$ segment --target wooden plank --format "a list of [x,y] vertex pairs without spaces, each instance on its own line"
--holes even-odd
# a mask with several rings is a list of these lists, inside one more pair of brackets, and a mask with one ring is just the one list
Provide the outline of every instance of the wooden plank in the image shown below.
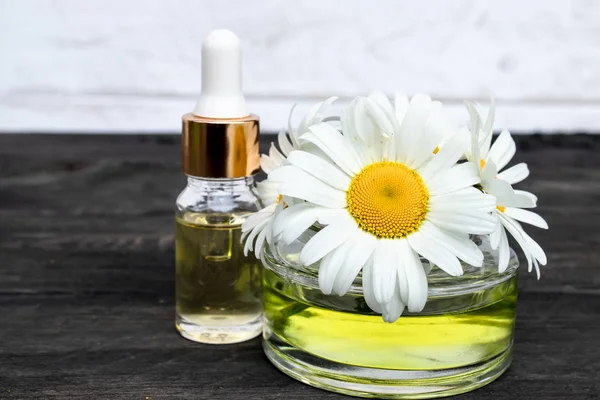
[[[179,139],[171,136],[118,136],[0,135],[0,370],[0,398],[125,398],[276,399],[328,399],[345,398],[300,384],[277,371],[263,356],[259,340],[228,346],[199,345],[180,338],[174,328],[173,279],[173,202],[184,182],[179,170]],[[465,399],[494,398],[597,399],[600,365],[600,245],[600,159],[597,155],[600,137],[579,136],[517,137],[520,150],[517,161],[528,162],[533,175],[523,187],[534,191],[540,198],[539,212],[549,221],[550,231],[531,231],[548,253],[549,262],[539,281],[522,269],[514,363],[508,372],[495,383],[470,394]]]

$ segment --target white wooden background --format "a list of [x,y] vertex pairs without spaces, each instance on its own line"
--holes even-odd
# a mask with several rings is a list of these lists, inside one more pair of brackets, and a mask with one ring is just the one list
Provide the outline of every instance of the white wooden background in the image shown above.
[[264,131],[274,131],[285,123],[290,105],[298,102],[300,110],[318,99],[336,94],[345,99],[377,89],[386,91],[427,92],[448,103],[451,114],[462,117],[462,99],[485,101],[494,94],[499,107],[499,124],[521,132],[600,131],[600,1],[592,0],[418,0],[405,1],[313,0],[292,1],[248,0],[228,1],[218,0],[0,0],[0,131],[179,132],[180,115],[192,109],[200,87],[200,45],[203,37],[213,28],[226,27],[238,32],[244,43],[246,95],[253,111],[261,116]]

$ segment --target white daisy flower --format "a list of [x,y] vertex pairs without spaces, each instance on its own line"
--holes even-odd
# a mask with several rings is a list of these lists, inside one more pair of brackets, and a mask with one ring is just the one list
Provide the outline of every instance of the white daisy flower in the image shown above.
[[342,134],[326,121],[312,126],[298,141],[311,143],[320,149],[326,157],[300,150],[290,151],[287,164],[269,174],[269,180],[280,182],[279,193],[305,201],[287,208],[277,215],[273,232],[289,245],[316,221],[324,227],[305,244],[300,255],[300,261],[307,266],[320,261],[318,278],[322,293],[344,295],[362,269],[363,294],[369,307],[382,315],[385,321],[392,322],[399,318],[406,306],[410,312],[420,312],[426,303],[428,291],[426,272],[419,255],[453,276],[461,275],[463,270],[459,259],[471,265],[482,266],[483,254],[469,238],[469,234],[485,234],[493,231],[496,220],[491,213],[495,206],[495,200],[472,186],[480,182],[477,165],[469,162],[455,165],[469,144],[456,135],[432,155],[447,128],[442,122],[441,108],[427,96],[417,95],[409,102],[406,97],[397,96],[394,107],[383,94],[377,93],[366,98],[357,98],[341,113]]
[[[256,184],[264,208],[248,217],[242,226],[242,242],[245,241],[244,250],[244,256],[250,251],[254,251],[256,258],[260,258],[265,241],[271,246],[274,239],[272,232],[273,219],[286,204],[291,204],[292,198],[282,202],[282,197],[277,190],[278,184],[267,180]],[[322,122],[325,118],[325,112],[337,98],[333,97],[314,105],[300,123],[295,132],[291,126],[292,107],[288,120],[289,138],[283,128],[278,135],[278,143],[281,150],[280,152],[272,142],[268,155],[261,155],[260,164],[264,172],[269,173],[278,168],[284,163],[289,153],[300,148],[298,136],[306,132],[308,126]]]
[[524,230],[519,221],[530,224],[543,229],[549,229],[546,221],[536,213],[523,209],[536,207],[537,197],[531,193],[519,190],[514,190],[511,185],[523,181],[529,174],[528,166],[523,162],[500,172],[512,159],[516,151],[516,145],[508,130],[504,130],[491,146],[493,124],[495,112],[494,102],[492,101],[487,118],[481,130],[482,123],[481,117],[475,107],[471,103],[466,103],[471,119],[469,129],[472,134],[472,143],[470,151],[466,155],[468,160],[479,165],[481,181],[481,186],[485,192],[496,197],[497,201],[496,213],[498,222],[494,231],[490,236],[490,243],[492,248],[499,251],[499,272],[504,272],[508,266],[509,258],[509,245],[506,230],[512,235],[522,249],[528,262],[528,272],[535,268],[538,280],[540,276],[539,264],[546,265],[547,259],[544,250]]

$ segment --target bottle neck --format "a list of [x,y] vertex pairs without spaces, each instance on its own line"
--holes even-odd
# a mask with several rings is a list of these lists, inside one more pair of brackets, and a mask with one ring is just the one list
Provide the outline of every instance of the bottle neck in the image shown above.
[[229,191],[246,190],[250,187],[254,187],[254,177],[250,176],[239,178],[206,178],[187,176],[187,183],[188,187],[198,190],[225,190]]
[[186,188],[181,192],[177,199],[177,212],[179,217],[188,212],[207,214],[234,214],[239,215],[246,214],[260,210],[260,203],[256,187],[254,183],[254,176],[250,176],[242,178],[227,179],[202,178],[198,177],[188,176],[188,180]]

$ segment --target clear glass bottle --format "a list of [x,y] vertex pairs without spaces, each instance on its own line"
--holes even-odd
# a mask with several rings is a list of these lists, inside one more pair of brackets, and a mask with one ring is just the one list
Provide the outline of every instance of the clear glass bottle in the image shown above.
[[195,341],[207,343],[233,343],[247,340],[256,336],[261,332],[261,263],[251,254],[244,256],[241,241],[241,226],[248,214],[257,211],[260,206],[252,177],[233,179],[215,179],[188,177],[188,185],[177,198],[176,219],[176,326],[182,336]]
[[194,111],[182,116],[182,172],[189,177],[187,186],[177,199],[176,222],[176,327],[182,336],[194,341],[208,343],[235,343],[250,339],[261,334],[261,265],[254,255],[244,256],[241,240],[241,227],[247,216],[261,208],[252,177],[259,171],[259,117],[248,112],[242,91],[241,42],[233,32],[221,28],[210,33],[202,42],[202,93]]

